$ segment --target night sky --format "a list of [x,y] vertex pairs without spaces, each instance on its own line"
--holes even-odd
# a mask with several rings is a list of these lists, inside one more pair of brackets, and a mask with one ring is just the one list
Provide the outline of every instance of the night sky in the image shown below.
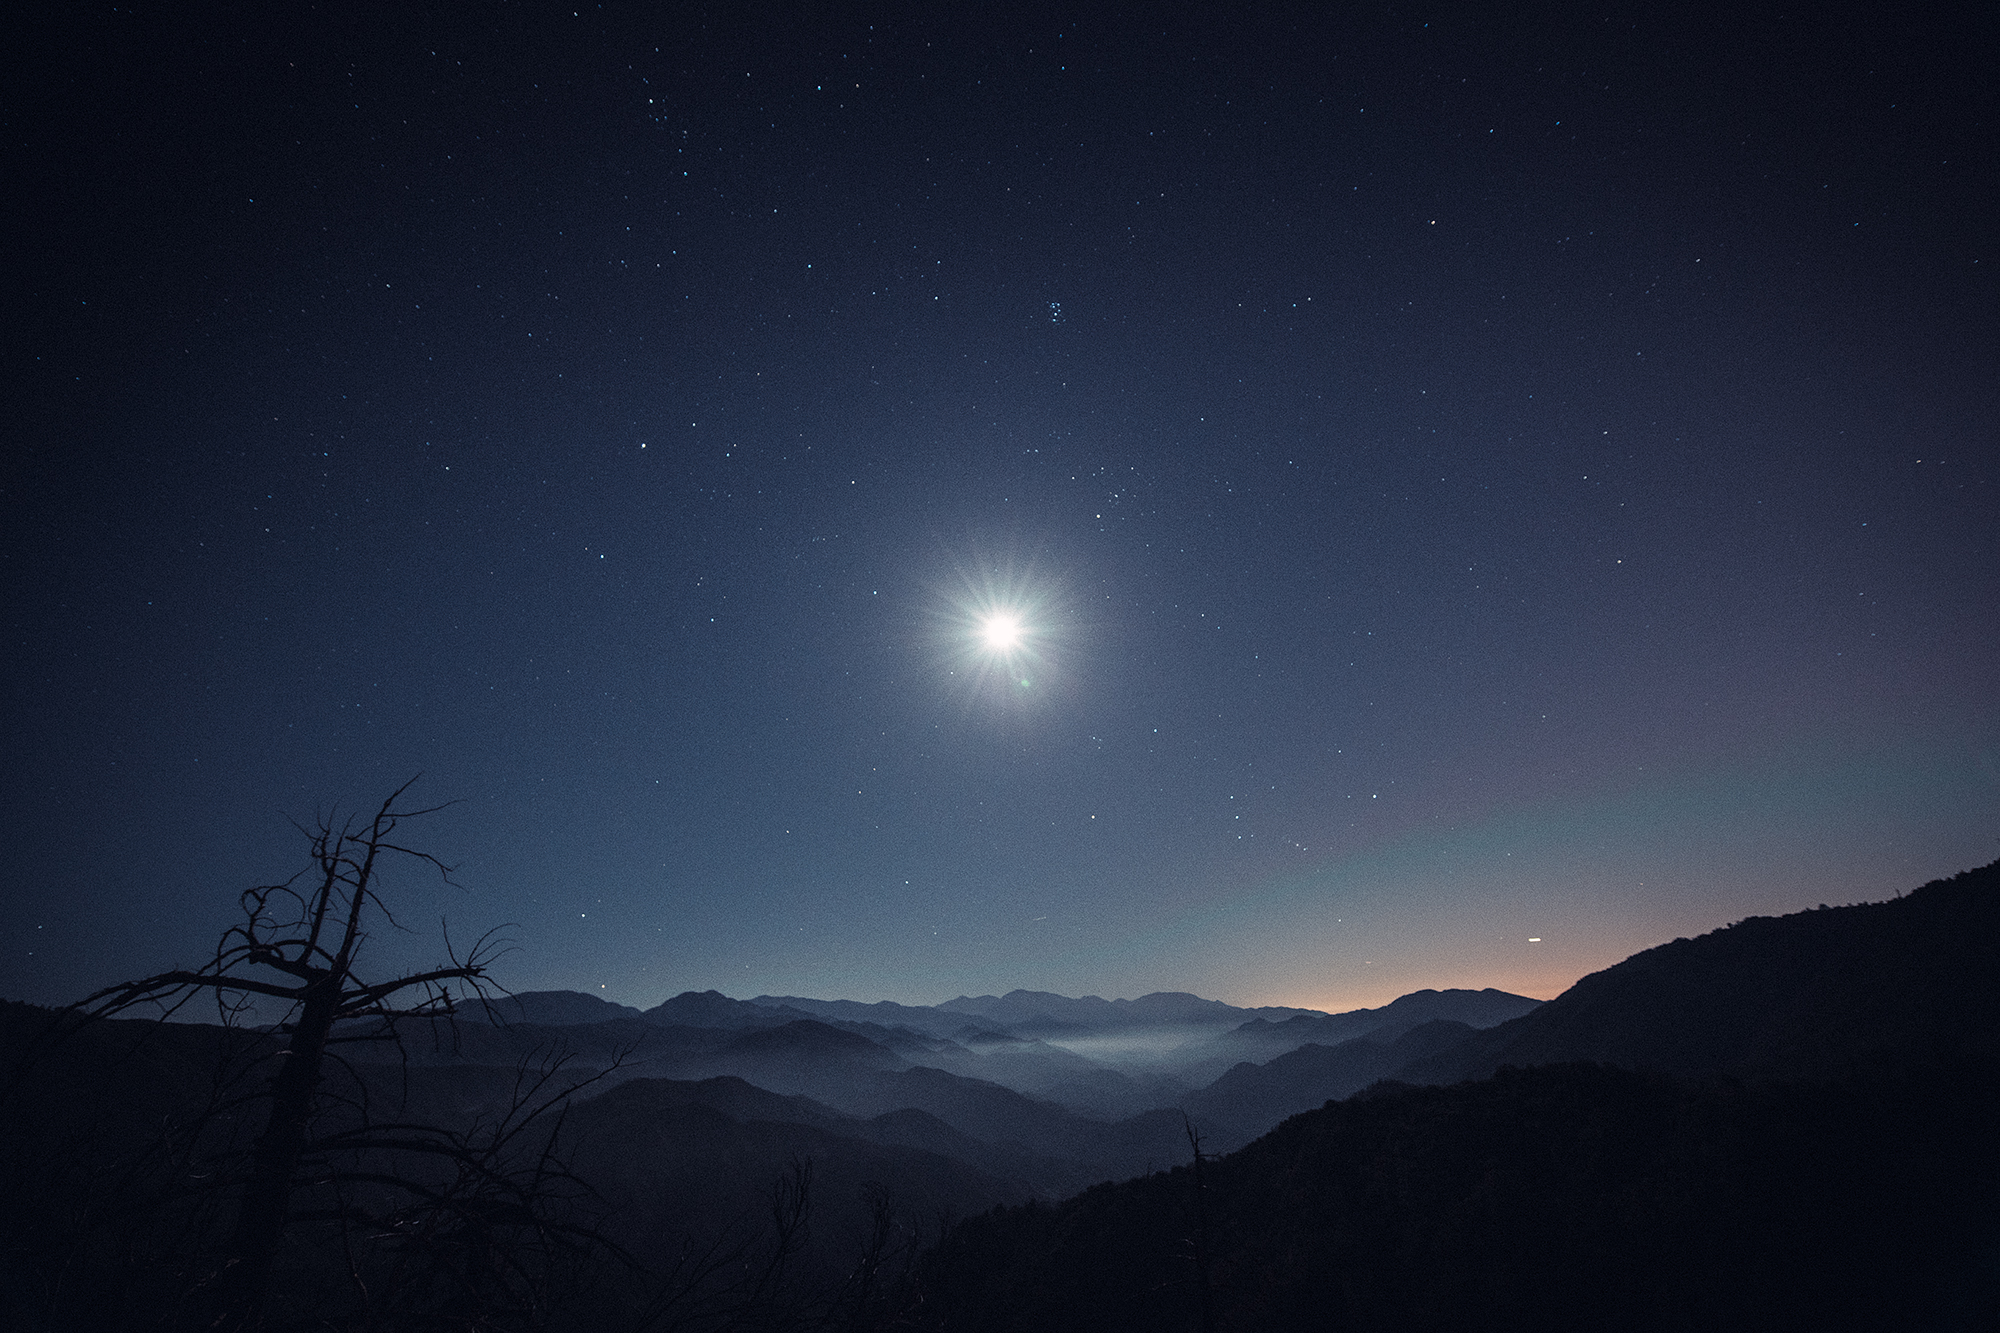
[[[295,821],[374,804],[414,774],[421,803],[461,802],[406,833],[457,867],[455,889],[407,865],[386,886],[412,934],[377,933],[378,970],[433,960],[441,916],[458,942],[505,924],[501,982],[649,1005],[686,989],[928,1003],[1013,988],[1356,1008],[1425,986],[1494,986],[1543,998],[1638,949],[1755,914],[1879,898],[2000,856],[2000,261],[1992,20],[1671,13],[1664,6],[1278,8],[1072,8],[267,5],[75,5],[37,30],[11,22],[6,87],[5,854],[0,864],[0,994],[51,1004],[209,953],[241,890],[304,867]],[[981,637],[996,612],[1020,626],[1010,648]]]

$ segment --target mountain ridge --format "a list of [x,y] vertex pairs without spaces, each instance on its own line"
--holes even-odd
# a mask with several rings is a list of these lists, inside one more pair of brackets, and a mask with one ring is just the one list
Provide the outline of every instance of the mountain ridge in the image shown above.
[[[1357,1093],[1290,1116],[1237,1152],[1129,1181],[1102,1184],[1053,1206],[1006,1206],[954,1230],[930,1267],[927,1329],[1109,1333],[1182,1326],[1199,1298],[1213,1328],[1407,1330],[1889,1328],[1988,1329],[2000,1304],[2000,1230],[1990,1203],[2000,1189],[2000,1138],[1991,1131],[2000,1085],[2000,861],[1881,902],[1756,918],[1636,953],[1523,1016],[1461,1036]],[[1380,1055],[1376,1041],[1361,1038],[1336,1049],[1309,1045],[1264,1065],[1240,1064],[1206,1091],[1217,1102],[1239,1092],[1254,1107],[1270,1082],[1357,1070]],[[1452,1037],[1444,1024],[1402,1038]]]
[[2000,1053],[2000,990],[1975,982],[2000,970],[1993,942],[2000,920],[2000,861],[1880,901],[1811,909],[1776,917],[1754,916],[1703,934],[1655,946],[1592,974],[1530,1013],[1475,1033],[1458,1047],[1414,1063],[1394,1076],[1411,1083],[1447,1083],[1489,1076],[1502,1066],[1530,1066],[1584,1060],[1685,1077],[1722,1075],[1787,1078],[1834,1076],[1856,1065],[1918,1052],[1934,1058],[1991,1058]]

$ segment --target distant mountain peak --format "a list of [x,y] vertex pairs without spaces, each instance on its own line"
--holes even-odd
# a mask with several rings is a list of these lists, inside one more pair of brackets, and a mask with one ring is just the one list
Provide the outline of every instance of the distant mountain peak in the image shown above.
[[640,1010],[585,993],[567,990],[521,992],[460,1006],[463,1012],[476,1020],[492,1018],[504,1024],[522,1023],[541,1026],[575,1026],[643,1016]]

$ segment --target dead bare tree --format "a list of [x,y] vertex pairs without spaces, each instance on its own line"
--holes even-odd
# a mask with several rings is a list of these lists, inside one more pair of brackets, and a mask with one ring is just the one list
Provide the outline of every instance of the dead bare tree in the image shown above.
[[1184,1130],[1192,1152],[1193,1164],[1192,1176],[1193,1192],[1194,1233],[1188,1242],[1190,1258],[1195,1270],[1198,1299],[1197,1315],[1201,1333],[1214,1333],[1216,1326],[1211,1281],[1212,1254],[1205,1165],[1210,1158],[1204,1151],[1201,1135],[1189,1118],[1183,1113]]
[[72,1008],[84,1018],[106,1018],[153,1006],[166,1018],[197,997],[212,996],[226,1025],[235,1025],[259,1004],[278,1007],[276,1069],[259,1095],[269,1104],[262,1129],[252,1146],[222,1264],[207,1292],[218,1328],[249,1331],[263,1324],[275,1259],[291,1222],[293,1193],[313,1139],[313,1121],[331,1047],[345,1041],[394,1039],[397,1023],[410,1018],[451,1016],[459,999],[452,987],[482,999],[487,995],[492,936],[483,937],[461,958],[445,939],[446,965],[373,982],[364,979],[358,966],[372,916],[397,924],[377,891],[384,859],[395,854],[427,864],[449,882],[451,869],[435,857],[396,840],[400,825],[445,807],[403,808],[406,782],[368,818],[324,816],[308,834],[312,868],[288,882],[251,888],[240,897],[246,919],[224,931],[212,961],[196,970],[179,969],[105,988]]
[[513,1094],[495,1118],[460,1129],[423,1123],[363,1122],[317,1137],[307,1155],[316,1203],[294,1212],[295,1220],[329,1223],[342,1248],[342,1261],[363,1327],[402,1327],[421,1312],[448,1311],[453,1329],[536,1328],[547,1322],[556,1297],[577,1285],[589,1263],[601,1254],[629,1265],[634,1261],[577,1213],[596,1199],[590,1187],[570,1171],[560,1152],[561,1126],[575,1095],[616,1074],[625,1055],[586,1077],[571,1077],[568,1057],[555,1050],[527,1057],[516,1067]]

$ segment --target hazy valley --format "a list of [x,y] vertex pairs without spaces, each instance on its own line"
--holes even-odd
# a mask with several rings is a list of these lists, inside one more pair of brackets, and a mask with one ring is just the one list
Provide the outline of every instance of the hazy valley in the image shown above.
[[[1541,1317],[1520,1276],[1593,1254],[1622,1277],[1567,1292],[1564,1317],[1595,1317],[1664,1277],[1636,1244],[1683,1255],[1704,1226],[1754,1248],[1767,1230],[1779,1268],[1736,1273],[1741,1310],[1765,1309],[1770,1287],[1849,1271],[1895,1220],[1905,1276],[1930,1273],[1939,1328],[1993,1283],[1977,1257],[1997,1233],[1977,1204],[1998,1180],[1988,1123],[1999,1019],[1992,982],[1997,872],[1991,866],[1886,902],[1753,920],[1639,953],[1545,1003],[1493,990],[1421,990],[1372,1011],[1246,1010],[1180,992],[1113,1001],[1020,991],[929,1006],[688,992],[644,1012],[574,992],[527,993],[462,1005],[456,1018],[404,1022],[400,1042],[352,1041],[329,1070],[318,1120],[328,1143],[393,1122],[477,1138],[514,1123],[566,1182],[563,1208],[633,1265],[580,1281],[567,1314],[611,1327],[836,1326],[1026,1328],[1169,1327],[1197,1287],[1209,1293],[1216,1328],[1304,1328],[1338,1305],[1360,1326],[1450,1327],[1481,1299],[1513,1303],[1496,1328]],[[109,1328],[172,1320],[171,1287],[185,1281],[222,1204],[194,1183],[241,1152],[246,1114],[277,1038],[257,1031],[124,1019],[58,1032],[49,1011],[8,1004],[7,1185],[22,1200],[9,1242],[15,1326],[48,1327],[50,1310]],[[59,1278],[110,1248],[152,1256],[83,1287]],[[341,1284],[301,1257],[292,1316]],[[1464,1248],[1543,1236],[1503,1274]],[[1429,1264],[1467,1265],[1470,1296],[1438,1297]],[[1783,1237],[1806,1223],[1772,1201],[1807,1196],[1815,1209],[1812,1238]],[[1377,1173],[1392,1159],[1421,1165],[1421,1176],[1391,1189]],[[408,1183],[451,1155],[375,1172]],[[1817,1152],[1892,1164],[1856,1173]],[[1419,1251],[1379,1249],[1391,1235],[1424,1236]],[[1117,1315],[1083,1291],[1122,1291]],[[1699,1301],[1682,1313],[1731,1326]],[[409,1149],[370,1140],[384,1163]],[[769,1290],[743,1286],[764,1263]]]

